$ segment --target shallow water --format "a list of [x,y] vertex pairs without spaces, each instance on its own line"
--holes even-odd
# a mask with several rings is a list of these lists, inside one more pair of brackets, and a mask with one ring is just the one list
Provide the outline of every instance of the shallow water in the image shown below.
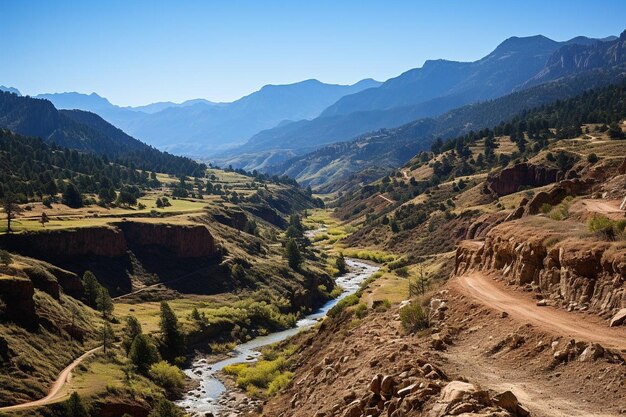
[[239,363],[256,361],[261,354],[258,350],[260,347],[284,340],[313,325],[326,315],[329,310],[339,301],[347,296],[356,292],[359,288],[361,283],[376,272],[380,268],[356,260],[347,258],[346,263],[351,271],[335,279],[337,284],[345,290],[338,298],[329,301],[318,310],[298,321],[296,327],[257,338],[245,343],[236,346],[227,359],[211,364],[204,359],[199,357],[192,364],[191,368],[184,370],[185,374],[191,378],[199,381],[199,386],[194,390],[187,393],[182,400],[175,403],[191,414],[204,415],[207,411],[219,416],[220,408],[217,402],[219,396],[225,392],[226,388],[215,374],[228,365]]

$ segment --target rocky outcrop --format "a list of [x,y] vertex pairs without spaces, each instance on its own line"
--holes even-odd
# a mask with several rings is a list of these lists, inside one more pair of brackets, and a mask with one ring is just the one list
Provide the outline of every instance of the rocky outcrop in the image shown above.
[[121,231],[115,227],[104,226],[100,227],[90,227],[49,231],[18,233],[20,234],[5,234],[0,236],[0,245],[12,251],[32,257],[52,260],[89,255],[109,257],[123,256],[127,250],[126,241]]
[[120,398],[107,398],[107,401],[101,401],[97,403],[98,411],[98,416],[103,417],[116,417],[121,416],[144,417],[148,416],[150,409],[149,404],[135,400],[120,401]]
[[181,258],[208,257],[215,255],[218,251],[213,237],[207,228],[202,225],[177,225],[158,223],[130,222],[122,222],[116,224],[122,231],[127,246],[131,248],[138,247],[149,248],[154,247],[166,250]]
[[160,223],[134,222],[127,221],[106,226],[0,235],[0,245],[14,252],[52,262],[79,258],[83,256],[93,256],[109,258],[125,257],[129,248],[146,247],[158,247],[169,251],[179,257],[202,257],[215,255],[217,251],[216,244],[209,230],[204,225],[184,225]]
[[19,323],[28,327],[34,327],[37,323],[37,316],[35,308],[35,304],[33,299],[34,293],[34,286],[30,279],[20,277],[4,276],[0,275],[0,298],[4,305],[4,310],[3,314],[9,320]]
[[539,213],[543,205],[546,204],[553,206],[560,204],[567,196],[575,196],[583,194],[589,191],[594,182],[577,179],[570,180],[565,180],[561,181],[547,192],[543,191],[536,194],[525,206],[523,215],[534,215]]
[[508,216],[504,213],[498,212],[496,213],[487,213],[482,215],[471,224],[468,229],[466,233],[466,239],[474,239],[483,238],[491,229],[504,221]]
[[245,209],[254,215],[268,222],[269,223],[282,229],[285,229],[288,225],[286,220],[275,210],[271,208],[266,206],[252,205],[246,205]]
[[493,228],[487,235],[484,242],[466,241],[457,246],[455,274],[462,274],[471,270],[497,271],[506,279],[512,283],[534,289],[569,309],[588,309],[609,315],[626,306],[626,248],[620,247],[611,243],[569,238],[550,246],[550,242],[559,239],[558,233],[515,221],[501,224]]
[[557,169],[538,166],[528,163],[521,163],[509,168],[504,169],[498,173],[489,177],[486,184],[487,189],[499,196],[503,196],[520,191],[520,187],[537,187],[547,185],[555,182],[561,179],[562,173]]

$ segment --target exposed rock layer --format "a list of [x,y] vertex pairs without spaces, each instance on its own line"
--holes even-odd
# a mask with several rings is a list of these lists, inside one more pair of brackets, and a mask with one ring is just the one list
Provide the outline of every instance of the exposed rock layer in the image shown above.
[[160,223],[126,222],[121,222],[110,226],[90,227],[31,233],[23,233],[0,236],[0,245],[5,247],[11,251],[38,258],[53,261],[90,255],[113,258],[125,256],[130,247],[159,247],[170,251],[178,257],[201,257],[214,255],[217,251],[215,241],[207,228],[201,225],[176,225]]
[[497,271],[513,283],[524,286],[530,286],[570,308],[589,309],[602,313],[611,314],[626,306],[626,250],[608,242],[602,242],[570,238],[553,244],[560,234],[514,221],[498,225],[489,232],[483,242],[471,241],[463,242],[457,247],[455,273],[462,274],[471,270]]
[[527,163],[521,163],[512,167],[504,169],[497,174],[487,179],[487,188],[491,191],[500,196],[511,194],[519,191],[521,187],[527,186],[532,187],[537,187],[546,185],[558,181],[561,176],[561,172],[557,169],[538,166]]

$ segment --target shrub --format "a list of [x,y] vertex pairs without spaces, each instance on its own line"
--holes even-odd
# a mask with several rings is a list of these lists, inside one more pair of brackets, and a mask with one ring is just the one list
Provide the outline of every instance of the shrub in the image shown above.
[[547,203],[545,203],[540,207],[540,211],[544,214],[547,214],[552,210],[553,206]]
[[590,231],[596,233],[601,238],[607,240],[613,240],[617,237],[623,238],[626,225],[626,220],[614,221],[602,215],[596,215],[588,220],[588,227]]
[[342,299],[334,306],[327,312],[328,316],[333,317],[337,316],[344,310],[348,307],[355,305],[359,303],[359,296],[356,294],[352,294]]
[[429,322],[427,314],[422,307],[418,302],[414,300],[400,310],[400,317],[401,323],[403,327],[406,331],[412,331],[421,330],[429,327]]
[[150,367],[149,374],[150,378],[158,385],[164,388],[167,392],[171,393],[181,389],[184,385],[185,376],[181,370],[177,366],[171,365],[165,361],[162,361],[155,363]]
[[148,417],[181,417],[184,415],[182,410],[165,398],[161,397],[156,402],[153,408]]
[[401,277],[406,277],[409,275],[408,268],[407,266],[402,266],[404,267],[397,268],[395,271],[396,274]]
[[288,363],[284,356],[279,356],[273,360],[261,360],[253,364],[246,364],[246,363],[230,365],[224,368],[225,373],[231,375],[236,376],[237,384],[240,388],[245,389],[249,393],[257,393],[261,390],[267,389],[269,394],[270,385],[274,393],[288,384],[292,374],[286,371]]
[[389,299],[384,299],[382,300],[374,301],[373,308],[377,311],[382,312],[387,311],[390,307],[391,309],[391,303]]
[[0,250],[0,264],[1,262],[4,266],[8,266],[12,261],[12,255],[8,252],[5,250]]
[[367,305],[363,303],[359,303],[356,307],[355,309],[355,313],[356,317],[360,319],[364,318],[368,314],[368,310]]
[[270,395],[277,393],[281,391],[287,387],[293,377],[293,373],[288,371],[278,375],[274,380],[269,383],[267,392]]
[[587,156],[587,161],[592,164],[596,164],[594,163],[598,162],[598,156],[594,153],[592,153]]

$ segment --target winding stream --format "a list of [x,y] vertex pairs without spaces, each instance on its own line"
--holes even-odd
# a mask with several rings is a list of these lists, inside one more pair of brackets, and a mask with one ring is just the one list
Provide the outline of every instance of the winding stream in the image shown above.
[[354,259],[346,259],[346,263],[350,271],[336,279],[336,284],[342,287],[345,291],[337,298],[329,301],[318,310],[298,321],[296,327],[253,339],[245,343],[236,346],[227,359],[222,360],[216,363],[208,363],[206,359],[198,358],[192,364],[191,368],[184,370],[185,374],[191,378],[199,381],[199,385],[196,389],[185,394],[182,400],[176,402],[177,405],[183,408],[190,414],[203,416],[208,413],[218,416],[220,411],[218,399],[227,389],[215,374],[228,365],[239,363],[256,361],[261,354],[258,348],[284,340],[315,324],[339,301],[347,296],[356,292],[359,288],[361,283],[376,272],[379,268]]

